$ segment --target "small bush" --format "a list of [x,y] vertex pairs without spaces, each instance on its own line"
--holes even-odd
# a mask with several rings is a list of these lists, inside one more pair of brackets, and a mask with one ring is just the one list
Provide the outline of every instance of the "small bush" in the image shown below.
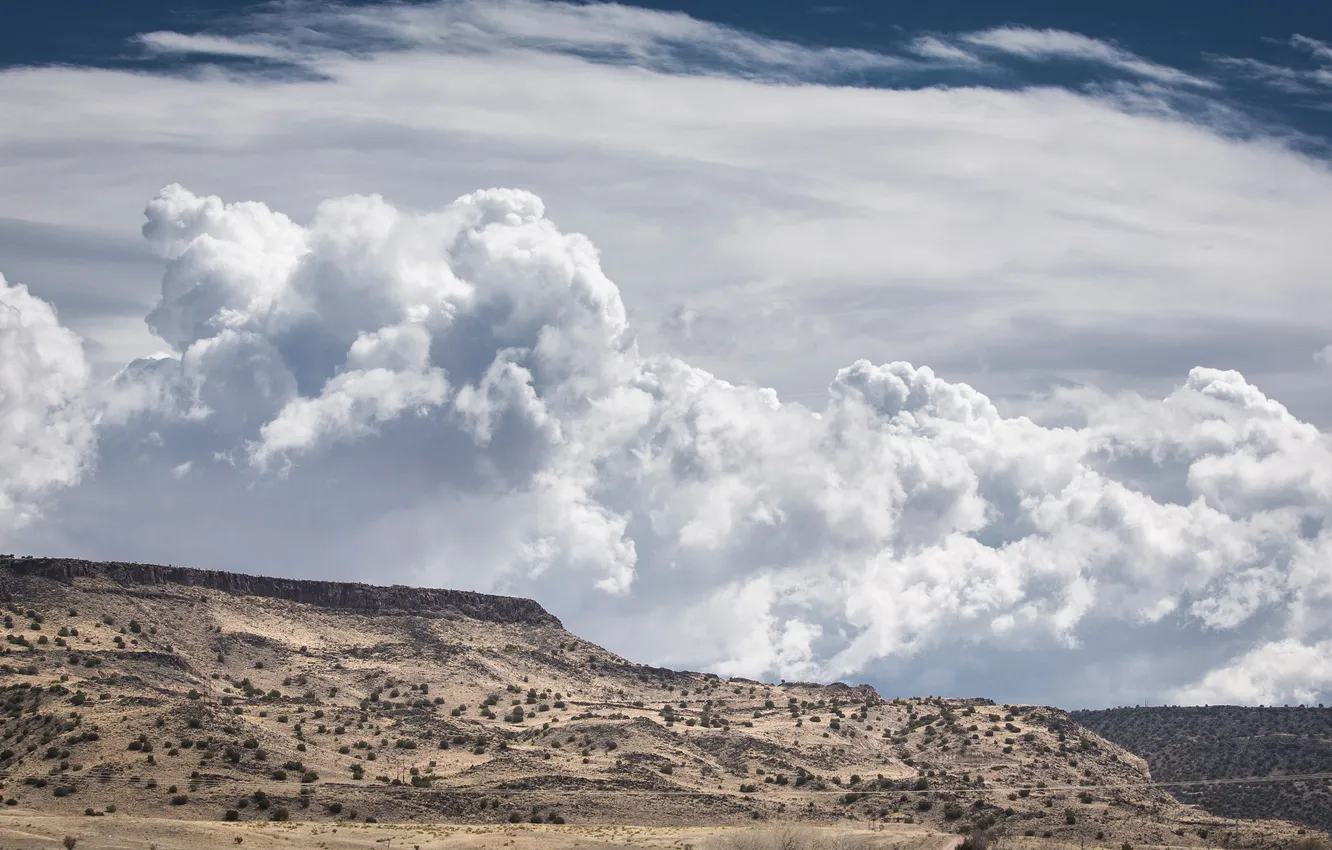
[[959,845],[958,850],[989,850],[991,841],[987,833],[982,830],[972,830]]
[[184,805],[189,802],[188,796],[183,794],[177,794],[171,798],[170,803],[175,806]]

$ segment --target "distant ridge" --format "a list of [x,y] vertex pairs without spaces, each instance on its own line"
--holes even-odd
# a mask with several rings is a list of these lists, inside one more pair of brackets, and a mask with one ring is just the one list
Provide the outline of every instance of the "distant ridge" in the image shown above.
[[448,589],[418,588],[400,585],[378,586],[359,583],[280,578],[192,568],[125,562],[100,562],[78,559],[0,555],[0,586],[20,577],[38,577],[69,583],[77,579],[102,579],[124,587],[143,586],[178,586],[216,590],[235,595],[273,598],[320,607],[366,613],[407,613],[429,616],[459,615],[486,622],[562,626],[559,620],[534,600]]
[[[1159,706],[1069,712],[1073,720],[1148,761],[1153,778],[1160,781],[1222,780],[1256,776],[1294,776],[1332,773],[1332,707]],[[1184,786],[1174,789],[1174,796],[1187,803],[1194,803],[1219,816],[1239,818],[1278,817],[1326,831],[1332,830],[1332,779],[1304,781]]]

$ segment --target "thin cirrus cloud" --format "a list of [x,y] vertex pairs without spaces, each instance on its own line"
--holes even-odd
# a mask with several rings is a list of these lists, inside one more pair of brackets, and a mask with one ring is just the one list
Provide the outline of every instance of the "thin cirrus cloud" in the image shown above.
[[150,53],[162,55],[185,56],[195,55],[204,56],[278,60],[287,60],[292,56],[282,49],[266,44],[207,34],[188,34],[169,31],[156,31],[137,35],[132,42]]
[[922,36],[912,41],[909,46],[910,51],[924,58],[940,61],[944,63],[966,66],[980,65],[983,61],[974,53],[964,49],[942,38],[935,36]]
[[[1321,234],[1332,215],[1327,167],[1255,132],[1239,138],[1162,102],[1141,110],[1124,99],[1056,88],[847,88],[829,83],[841,70],[925,59],[826,54],[682,17],[612,6],[441,3],[373,21],[354,9],[288,6],[293,17],[261,17],[227,38],[275,46],[318,72],[296,80],[59,68],[3,72],[0,153],[16,165],[0,216],[149,244],[158,257],[145,274],[96,279],[138,310],[95,317],[41,302],[48,260],[10,271],[9,304],[10,385],[65,387],[53,396],[3,395],[28,435],[54,434],[23,488],[6,491],[4,547],[381,581],[406,581],[535,595],[580,632],[634,658],[757,676],[867,678],[890,690],[982,693],[1086,705],[1173,696],[1266,703],[1328,692],[1317,665],[1286,663],[1282,676],[1259,677],[1264,659],[1322,657],[1332,632],[1325,596],[1332,463],[1326,435],[1311,423],[1326,375],[1309,357],[1329,339]],[[134,362],[93,353],[108,326],[144,337]],[[289,37],[310,14],[320,14],[320,43]],[[1009,53],[956,38],[991,64]],[[739,58],[688,65],[688,54]]]
[[1213,63],[1237,76],[1262,83],[1289,94],[1314,95],[1326,96],[1332,88],[1332,45],[1307,36],[1297,34],[1290,37],[1288,45],[1303,61],[1298,64],[1279,64],[1247,57],[1215,56],[1209,58]]
[[909,68],[910,57],[862,49],[803,46],[780,40],[756,36],[739,29],[696,19],[684,13],[635,8],[616,4],[581,4],[558,2],[458,0],[451,2],[364,7],[301,3],[254,15],[250,23],[265,32],[281,32],[294,52],[311,48],[335,48],[348,51],[434,49],[455,52],[485,53],[530,51],[567,54],[672,73],[722,73],[790,80]]
[[973,47],[1037,61],[1057,59],[1074,60],[1099,64],[1163,84],[1184,86],[1207,89],[1216,87],[1216,83],[1165,65],[1150,61],[1111,43],[1077,33],[1052,29],[1039,29],[1017,26],[1006,26],[965,34],[958,37],[960,41]]

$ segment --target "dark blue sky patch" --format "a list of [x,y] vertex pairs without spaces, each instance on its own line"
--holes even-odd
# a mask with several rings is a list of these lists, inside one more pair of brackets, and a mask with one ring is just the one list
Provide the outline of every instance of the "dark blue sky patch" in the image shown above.
[[[1332,69],[1332,54],[1319,55],[1318,44],[1332,41],[1332,18],[1317,1],[1273,4],[1182,2],[1160,3],[1135,0],[1113,4],[1075,4],[1050,0],[1011,0],[1002,4],[964,0],[940,0],[931,4],[853,0],[838,3],[744,0],[720,4],[701,0],[631,1],[624,5],[682,13],[758,35],[812,47],[852,48],[913,58],[908,46],[923,35],[949,36],[1009,25],[1071,32],[1110,43],[1155,64],[1218,83],[1208,99],[1237,108],[1282,136],[1282,126],[1292,129],[1295,144],[1321,156],[1332,136]],[[166,31],[191,35],[237,35],[253,30],[255,16],[295,8],[319,8],[317,3],[255,3],[242,0],[148,0],[112,5],[98,0],[57,0],[19,5],[8,13],[10,25],[0,29],[0,66],[66,64],[180,73],[201,62],[236,72],[277,77],[304,76],[299,66],[269,57],[153,52],[135,39],[140,34]],[[925,60],[896,67],[838,72],[818,82],[855,86],[900,87],[979,84],[1008,89],[1042,84],[1079,89],[1121,81],[1132,73],[1067,57],[1030,60],[1012,55],[974,69]],[[348,40],[343,32],[326,34],[340,49],[375,50],[373,42]],[[691,56],[685,44],[676,58],[685,66],[709,71],[707,55]],[[364,8],[390,4],[352,0],[342,6]],[[624,62],[611,52],[588,58]]]

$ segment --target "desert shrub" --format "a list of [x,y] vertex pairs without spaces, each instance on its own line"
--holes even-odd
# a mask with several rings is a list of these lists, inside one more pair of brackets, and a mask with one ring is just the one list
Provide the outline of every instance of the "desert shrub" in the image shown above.
[[290,811],[285,807],[280,807],[273,810],[270,816],[270,821],[281,822],[287,822],[290,818]]
[[62,841],[62,846],[67,850],[74,850],[77,844],[77,839],[72,836],[65,836]]
[[958,847],[958,850],[989,850],[991,844],[991,840],[988,834],[983,830],[972,830],[964,839]]
[[229,809],[225,811],[223,821],[233,822],[239,820],[239,811],[235,809]]
[[866,838],[857,836],[831,835],[809,828],[791,824],[787,824],[774,828],[739,831],[720,840],[712,846],[712,850],[868,850],[872,845]]
[[171,798],[170,803],[177,806],[185,804],[189,802],[188,796],[183,794],[177,794]]

